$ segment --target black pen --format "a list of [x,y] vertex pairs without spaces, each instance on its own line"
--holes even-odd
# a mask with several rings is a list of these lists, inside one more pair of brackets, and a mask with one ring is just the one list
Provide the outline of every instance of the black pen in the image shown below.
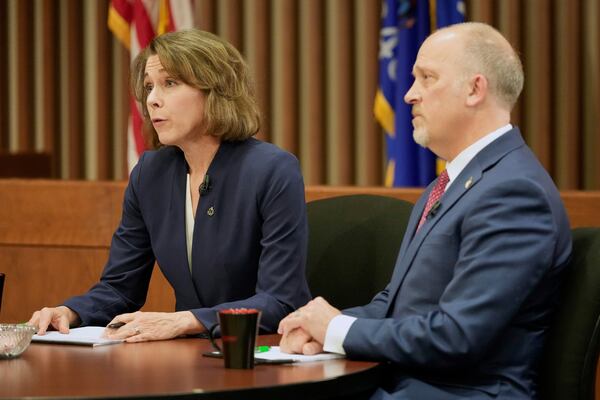
[[118,329],[127,324],[124,322],[120,321],[118,322],[112,323],[108,325],[107,324],[107,328],[114,329]]

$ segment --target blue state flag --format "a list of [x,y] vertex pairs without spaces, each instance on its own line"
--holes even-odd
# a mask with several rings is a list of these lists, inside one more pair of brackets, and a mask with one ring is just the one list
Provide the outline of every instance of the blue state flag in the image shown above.
[[434,154],[416,144],[412,138],[411,107],[402,100],[413,82],[412,69],[419,47],[431,32],[441,27],[464,21],[465,10],[464,1],[460,0],[383,0],[382,9],[379,52],[379,87],[376,95],[374,108],[375,116],[386,132],[387,158],[385,185],[391,187],[416,187],[428,185],[436,176],[436,158]]

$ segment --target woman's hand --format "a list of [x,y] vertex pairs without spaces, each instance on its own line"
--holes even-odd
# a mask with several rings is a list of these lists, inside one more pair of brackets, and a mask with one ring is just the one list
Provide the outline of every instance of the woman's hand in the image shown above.
[[204,327],[194,316],[190,311],[184,311],[180,312],[169,313],[159,312],[139,312],[123,314],[116,316],[108,325],[121,322],[126,324],[117,329],[106,328],[104,332],[105,337],[111,339],[125,339],[126,342],[138,342],[170,339],[187,334],[194,334],[206,331]]
[[38,311],[35,311],[27,324],[37,327],[39,335],[44,335],[50,326],[55,329],[64,334],[69,333],[70,326],[79,325],[80,319],[77,313],[65,306],[60,306],[52,308],[46,307]]

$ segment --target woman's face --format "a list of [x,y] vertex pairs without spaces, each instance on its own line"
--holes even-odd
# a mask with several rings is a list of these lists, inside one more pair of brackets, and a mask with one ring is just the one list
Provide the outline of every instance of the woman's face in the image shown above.
[[158,55],[151,55],[146,62],[144,84],[147,96],[146,105],[152,124],[158,135],[160,142],[165,145],[173,145],[184,148],[187,142],[193,142],[205,134],[203,124],[203,118],[205,97],[202,91],[186,84],[170,76],[163,67]]

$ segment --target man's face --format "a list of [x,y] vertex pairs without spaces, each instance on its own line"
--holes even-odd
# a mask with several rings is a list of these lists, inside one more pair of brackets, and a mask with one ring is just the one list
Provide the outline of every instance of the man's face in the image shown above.
[[413,70],[415,81],[405,96],[404,101],[412,105],[413,125],[413,139],[421,146],[430,148],[434,153],[443,158],[453,146],[454,139],[459,132],[457,129],[460,125],[464,103],[467,93],[465,73],[459,62],[462,45],[462,40],[459,35],[451,31],[445,31],[432,36],[425,41],[419,51]]

